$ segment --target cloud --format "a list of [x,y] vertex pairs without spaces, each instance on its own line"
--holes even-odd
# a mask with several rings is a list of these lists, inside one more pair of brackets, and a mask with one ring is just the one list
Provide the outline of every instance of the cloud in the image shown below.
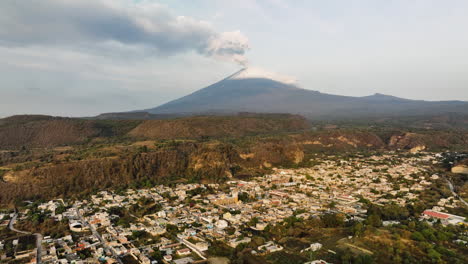
[[28,1],[2,0],[0,4],[0,45],[8,47],[27,46],[52,46],[76,49],[84,49],[90,52],[101,52],[106,51],[110,44],[113,48],[124,48],[128,51],[133,49],[127,47],[136,47],[148,53],[168,56],[184,52],[195,51],[202,55],[242,63],[246,61],[244,55],[249,46],[247,38],[238,31],[230,32],[217,32],[210,23],[189,17],[176,15],[164,5],[148,1],[142,1],[136,2],[120,0],[32,0]]
[[269,79],[287,84],[294,85],[298,85],[298,82],[296,78],[289,76],[268,71],[264,69],[257,67],[249,67],[232,77],[234,79],[241,79],[260,78],[264,78]]
[[218,35],[210,39],[207,47],[202,52],[212,56],[226,60],[231,60],[244,66],[248,65],[247,64],[247,60],[245,56],[245,51],[249,49],[249,42],[247,38],[240,33],[240,31],[236,31],[232,32],[225,32]]

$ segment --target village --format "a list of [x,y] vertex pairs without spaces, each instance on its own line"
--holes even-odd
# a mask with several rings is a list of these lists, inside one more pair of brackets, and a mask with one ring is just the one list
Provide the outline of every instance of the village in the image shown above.
[[[69,234],[62,237],[44,236],[38,248],[19,249],[19,241],[0,241],[0,260],[24,259],[24,263],[139,263],[147,264],[164,263],[173,264],[206,263],[211,256],[209,251],[213,241],[220,241],[233,248],[250,243],[253,233],[262,232],[292,216],[302,219],[318,217],[327,212],[334,212],[346,215],[346,219],[363,220],[366,214],[365,200],[377,205],[393,203],[403,206],[418,199],[418,195],[442,176],[430,173],[429,165],[437,163],[437,155],[426,153],[415,156],[402,156],[394,153],[366,157],[358,156],[343,160],[332,156],[309,168],[287,169],[273,169],[271,174],[247,180],[232,180],[221,184],[178,184],[174,187],[160,185],[147,189],[131,189],[116,191],[102,191],[84,200],[53,200],[39,205],[37,209],[59,222],[68,222]],[[421,216],[421,221],[441,220],[443,224],[464,224],[464,217],[446,213],[448,209],[458,206],[458,197],[449,197],[440,200],[435,208],[427,208]],[[282,246],[274,241],[268,241],[251,252],[255,255],[264,255],[283,250]],[[0,215],[4,226],[12,221],[24,221],[28,211]],[[317,251],[323,246],[319,243],[313,243],[305,250]],[[390,225],[398,222],[388,221],[383,225]],[[320,260],[308,263],[327,263]]]

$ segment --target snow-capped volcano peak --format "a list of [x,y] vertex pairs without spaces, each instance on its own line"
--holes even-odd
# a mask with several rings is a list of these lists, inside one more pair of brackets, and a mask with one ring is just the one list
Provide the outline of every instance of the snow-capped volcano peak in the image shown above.
[[295,78],[288,76],[275,73],[264,70],[260,68],[253,67],[249,67],[243,69],[231,76],[230,77],[229,79],[252,79],[257,78],[268,79],[287,84],[293,85],[297,84],[297,80]]

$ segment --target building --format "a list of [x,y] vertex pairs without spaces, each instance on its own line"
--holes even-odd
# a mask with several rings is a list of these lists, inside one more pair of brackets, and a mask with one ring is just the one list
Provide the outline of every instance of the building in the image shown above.
[[228,245],[233,248],[236,248],[238,245],[246,243],[250,243],[251,242],[251,238],[250,237],[246,237],[242,239],[233,239],[228,242]]
[[188,255],[192,254],[191,253],[190,249],[186,248],[182,248],[184,249],[180,249],[176,251],[177,255],[183,256]]
[[451,224],[455,225],[460,224],[465,224],[465,218],[461,216],[454,215],[441,212],[432,210],[425,210],[422,214],[422,218],[425,219],[433,219],[440,220],[442,224],[446,225]]
[[312,251],[314,252],[321,249],[322,248],[322,244],[320,243],[315,243],[311,244],[308,248],[301,250],[301,253],[307,251]]
[[283,247],[274,243],[273,241],[270,241],[265,244],[261,246],[258,247],[259,252],[260,251],[264,251],[268,253],[271,253],[283,250]]
[[230,196],[223,194],[216,196],[214,196],[209,199],[211,203],[215,204],[216,205],[228,205],[235,204],[239,202],[238,197],[238,193],[237,191],[233,191]]
[[69,225],[70,230],[73,232],[83,232],[88,230],[88,228],[84,226],[81,222],[71,222]]

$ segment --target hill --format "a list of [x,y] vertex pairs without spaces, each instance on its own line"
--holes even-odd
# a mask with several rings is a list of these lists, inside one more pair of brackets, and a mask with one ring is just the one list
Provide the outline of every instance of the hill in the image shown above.
[[259,134],[300,131],[309,128],[309,124],[303,117],[291,115],[270,114],[268,115],[256,115],[243,114],[236,116],[205,116],[182,118],[170,120],[149,120],[142,123],[128,134],[135,137],[142,137],[156,139],[166,139],[189,138],[194,139],[212,137],[236,137]]
[[468,113],[468,103],[460,101],[434,101],[411,100],[380,94],[363,97],[357,97],[333,95],[301,88],[290,82],[286,83],[267,76],[249,74],[250,69],[244,69],[221,81],[183,97],[151,109],[143,110],[153,114],[197,114],[210,112],[221,113],[251,112],[264,113],[286,113],[299,114],[316,119],[397,116],[432,115],[446,113]]
[[104,113],[94,117],[90,117],[86,119],[97,120],[150,120],[169,119],[179,117],[183,116],[182,115],[172,114],[152,114],[147,112],[138,111],[134,112],[124,112]]
[[[119,140],[127,138],[179,139],[177,138],[196,139],[211,137],[236,137],[250,135],[297,131],[309,128],[309,123],[303,117],[286,114],[251,114],[245,113],[233,116],[201,116],[197,117],[169,119],[166,115],[155,115],[139,113],[135,114],[111,114],[115,119],[108,120],[104,119],[85,119],[30,115],[12,116],[0,120],[0,149],[39,148],[48,148],[60,146],[83,144],[93,140]],[[149,116],[163,118],[158,120],[143,120],[143,117],[151,117]],[[133,120],[128,118],[137,118]]]
[[124,120],[126,121],[89,120],[59,117],[30,115],[21,115],[0,119],[0,149],[37,148],[43,148],[84,143],[94,138],[105,137],[115,137],[124,135],[138,124],[138,121]]

